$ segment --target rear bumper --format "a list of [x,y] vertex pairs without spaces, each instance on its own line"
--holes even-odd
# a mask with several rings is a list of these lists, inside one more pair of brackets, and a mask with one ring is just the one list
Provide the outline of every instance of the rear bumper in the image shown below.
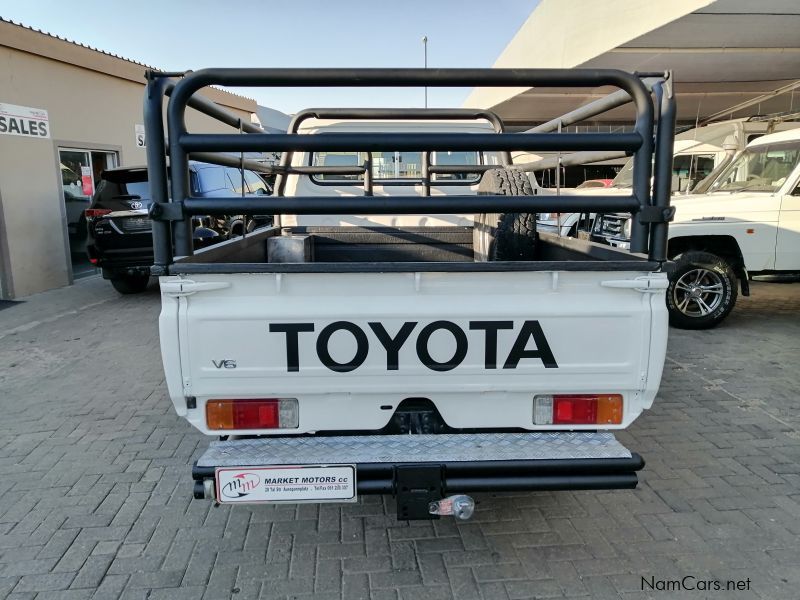
[[153,253],[152,246],[146,246],[130,248],[104,248],[90,242],[87,246],[87,253],[90,259],[96,260],[97,266],[104,269],[104,273],[119,272],[131,274],[141,274],[148,273],[153,263]]
[[473,492],[615,489],[633,489],[638,483],[636,472],[644,467],[643,457],[627,450],[610,433],[566,432],[542,433],[521,433],[412,435],[390,435],[260,438],[214,442],[193,466],[194,498],[206,498],[211,487],[204,482],[214,479],[218,467],[248,467],[272,465],[333,464],[356,464],[356,489],[359,494],[377,494],[401,496],[421,481],[429,488],[428,499],[437,499],[452,493]]
[[[641,470],[645,463],[640,454],[632,453],[631,458],[540,461],[471,461],[451,463],[356,463],[358,494],[397,495],[398,469],[409,467],[434,466],[441,471],[441,487],[444,494],[463,492],[535,491],[621,489],[634,489],[638,483],[636,471]],[[214,478],[215,467],[205,467],[194,464],[191,475],[195,481],[195,498],[205,499],[203,480]]]

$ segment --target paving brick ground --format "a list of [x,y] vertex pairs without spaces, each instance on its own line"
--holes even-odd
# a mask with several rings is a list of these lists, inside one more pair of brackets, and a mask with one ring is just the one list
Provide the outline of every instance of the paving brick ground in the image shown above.
[[[752,298],[743,298],[723,328],[704,332],[672,331],[662,390],[654,408],[620,438],[649,460],[637,491],[573,492],[481,496],[475,519],[459,526],[450,520],[416,523],[395,522],[393,501],[370,496],[356,505],[213,508],[208,502],[190,500],[189,464],[202,451],[204,439],[174,415],[165,395],[156,328],[159,299],[155,289],[139,297],[118,297],[103,280],[91,279],[69,288],[41,294],[0,313],[0,598],[193,598],[370,598],[376,600],[444,598],[798,598],[800,586],[800,414],[795,391],[800,385],[800,285],[754,284]],[[688,576],[695,580],[750,580],[750,590],[741,593],[642,591],[642,578],[679,579]]]

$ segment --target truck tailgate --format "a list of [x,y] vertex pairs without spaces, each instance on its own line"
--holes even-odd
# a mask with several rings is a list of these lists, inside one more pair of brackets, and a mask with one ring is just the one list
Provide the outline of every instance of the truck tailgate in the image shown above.
[[[386,425],[399,403],[408,398],[429,398],[449,426],[457,428],[549,430],[558,426],[533,424],[533,397],[538,394],[622,394],[623,422],[607,429],[624,428],[652,403],[660,381],[667,341],[667,317],[664,299],[665,273],[584,271],[519,271],[515,272],[254,273],[202,274],[162,277],[161,341],[166,374],[182,374],[167,381],[177,412],[206,434],[205,405],[209,399],[296,398],[299,404],[299,427],[289,430],[267,430],[247,433],[301,433],[329,430],[377,430]],[[597,429],[598,425],[574,425],[570,429]]]

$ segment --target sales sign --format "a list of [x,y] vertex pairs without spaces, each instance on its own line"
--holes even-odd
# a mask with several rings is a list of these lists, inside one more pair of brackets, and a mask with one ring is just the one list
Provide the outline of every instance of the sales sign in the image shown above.
[[0,134],[42,138],[50,138],[50,130],[48,114],[46,110],[9,104],[0,103]]
[[85,196],[91,196],[94,194],[92,172],[91,168],[88,166],[81,166],[81,173],[82,191]]
[[135,124],[134,128],[135,134],[135,143],[138,148],[146,148],[146,138],[145,129],[144,125],[140,124]]

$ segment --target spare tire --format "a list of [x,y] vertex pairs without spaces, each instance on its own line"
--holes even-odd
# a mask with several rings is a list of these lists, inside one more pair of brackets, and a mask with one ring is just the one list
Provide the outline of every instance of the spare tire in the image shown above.
[[[536,213],[483,213],[476,214],[473,232],[473,248],[475,259],[479,261],[523,261],[535,259],[536,243]],[[478,195],[500,195],[511,196],[534,195],[534,191],[527,174],[519,170],[507,168],[499,168],[486,171],[481,180],[478,190]]]

